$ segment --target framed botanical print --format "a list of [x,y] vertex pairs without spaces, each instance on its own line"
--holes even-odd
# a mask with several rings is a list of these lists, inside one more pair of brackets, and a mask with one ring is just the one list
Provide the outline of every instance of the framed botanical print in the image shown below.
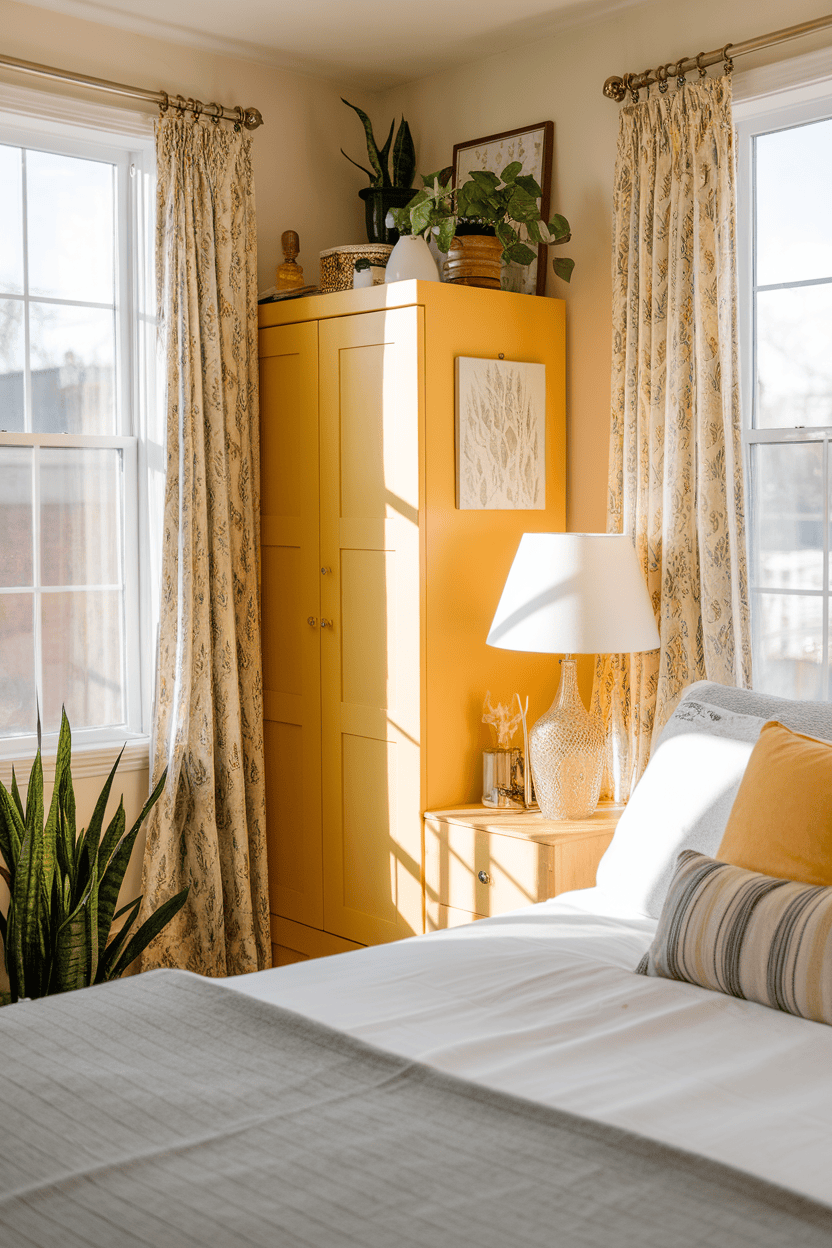
[[[523,174],[529,174],[535,178],[542,190],[541,215],[548,221],[553,152],[554,122],[545,122],[456,144],[453,150],[454,182],[457,186],[464,182],[472,171],[489,169],[498,174],[512,161],[519,161],[523,167]],[[546,278],[546,247],[541,244],[536,261],[527,266],[513,264],[503,265],[502,284],[504,289],[539,295],[545,294]]]
[[469,357],[456,357],[455,364],[456,503],[459,510],[545,510],[545,407],[546,403],[545,364]]

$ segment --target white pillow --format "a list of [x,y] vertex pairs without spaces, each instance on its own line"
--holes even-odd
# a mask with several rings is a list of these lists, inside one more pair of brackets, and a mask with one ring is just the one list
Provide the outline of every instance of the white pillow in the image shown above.
[[613,840],[597,868],[597,885],[643,915],[658,919],[681,850],[691,849],[713,858],[721,841],[739,784],[765,719],[737,713],[690,698],[680,703],[659,737],[658,744],[619,821]]

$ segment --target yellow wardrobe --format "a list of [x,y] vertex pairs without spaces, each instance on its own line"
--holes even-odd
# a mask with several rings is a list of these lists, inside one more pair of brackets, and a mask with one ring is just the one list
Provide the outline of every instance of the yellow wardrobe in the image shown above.
[[[531,694],[531,718],[541,714],[554,696],[558,672],[552,656],[522,655],[486,647],[486,633],[520,536],[525,531],[565,528],[564,306],[558,300],[416,281],[265,305],[260,310],[262,613],[268,833],[273,953],[277,964],[416,934],[424,931],[423,811],[478,800],[481,792],[481,750],[491,742],[480,720],[485,690],[506,701],[514,691]],[[458,355],[546,364],[546,506],[544,510],[460,511],[455,506],[454,360]]]

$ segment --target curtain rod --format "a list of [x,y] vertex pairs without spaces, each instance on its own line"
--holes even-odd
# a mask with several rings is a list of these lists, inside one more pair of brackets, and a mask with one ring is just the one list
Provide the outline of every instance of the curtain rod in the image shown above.
[[657,82],[661,85],[672,75],[681,77],[695,69],[703,69],[724,60],[728,70],[731,66],[731,58],[744,55],[818,31],[832,27],[832,14],[751,39],[739,44],[727,44],[719,49],[675,62],[670,62],[655,69],[648,69],[640,73],[608,78],[604,84],[603,94],[616,102],[622,102],[629,91],[636,99],[639,89]]
[[194,99],[185,99],[180,96],[173,97],[162,91],[151,91],[105,80],[76,74],[39,64],[0,55],[0,66],[25,73],[80,85],[93,89],[144,100],[159,105],[163,112],[170,108],[183,113],[203,114],[209,117],[231,121],[252,131],[263,124],[263,119],[258,109],[237,107],[229,108],[213,103],[206,104]]

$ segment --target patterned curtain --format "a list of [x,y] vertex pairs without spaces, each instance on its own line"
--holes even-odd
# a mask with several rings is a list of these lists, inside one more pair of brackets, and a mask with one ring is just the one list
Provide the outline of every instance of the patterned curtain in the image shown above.
[[160,625],[154,729],[154,777],[168,765],[168,781],[148,832],[143,879],[145,914],[188,883],[191,889],[185,907],[145,952],[141,967],[174,966],[217,977],[256,970],[271,964],[267,883],[259,592],[259,478],[256,241],[250,137],[229,127],[165,116],[157,127],[157,294],[166,355],[166,467]]
[[661,648],[650,653],[604,657],[598,661],[592,704],[608,721],[614,696],[619,699],[630,734],[630,774],[637,780],[646,766],[651,744],[673,711],[684,686],[702,677],[728,685],[750,686],[751,668],[738,367],[735,220],[735,177],[730,78],[700,80],[621,109],[614,190],[612,410],[607,531],[632,533],[652,599],[661,638]]

